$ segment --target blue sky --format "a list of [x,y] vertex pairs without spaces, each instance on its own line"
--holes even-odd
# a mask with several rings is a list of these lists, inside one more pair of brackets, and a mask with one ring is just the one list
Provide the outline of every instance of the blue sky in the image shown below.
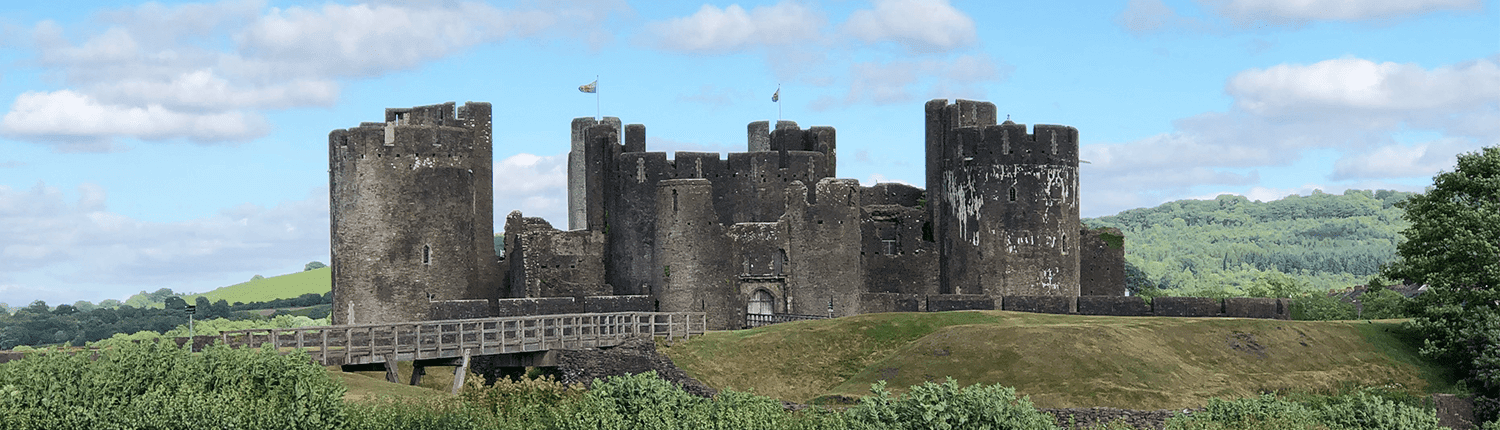
[[783,119],[838,128],[840,177],[923,185],[922,104],[932,98],[982,98],[1019,123],[1067,124],[1081,129],[1082,203],[1085,217],[1230,192],[1265,201],[1296,193],[1380,188],[1419,191],[1459,153],[1500,143],[1500,3],[1475,0],[1132,0],[1120,2],[1021,2],[950,0],[895,0],[800,2],[611,1],[298,3],[249,0],[211,3],[95,1],[25,2],[0,11],[0,302],[18,306],[40,299],[53,304],[124,297],[143,290],[205,291],[261,275],[288,273],[328,256],[326,133],[382,118],[384,108],[482,100],[494,104],[496,222],[514,208],[565,226],[564,171],[571,117],[594,116],[596,99],[575,89],[598,76],[602,114],[647,126],[648,150],[743,151],[746,123],[779,115],[770,94],[781,87]]

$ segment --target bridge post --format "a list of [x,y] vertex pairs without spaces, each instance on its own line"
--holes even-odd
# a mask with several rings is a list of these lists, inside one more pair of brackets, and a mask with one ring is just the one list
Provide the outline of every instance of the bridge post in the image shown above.
[[385,356],[384,366],[386,371],[386,378],[388,382],[395,383],[399,383],[399,377],[397,367],[396,358],[394,354],[390,354]]
[[410,385],[416,386],[420,384],[422,378],[425,374],[425,366],[422,366],[421,363],[414,361],[413,364],[413,371],[410,380]]
[[471,353],[470,349],[465,348],[463,351],[463,356],[459,366],[455,367],[453,384],[452,389],[452,394],[458,394],[463,386],[469,365]]

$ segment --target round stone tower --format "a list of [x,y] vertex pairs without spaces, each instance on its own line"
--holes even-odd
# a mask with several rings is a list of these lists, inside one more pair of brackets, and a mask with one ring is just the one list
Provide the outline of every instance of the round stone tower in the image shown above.
[[1008,121],[997,125],[995,106],[987,102],[935,100],[927,104],[928,202],[939,250],[940,292],[958,294],[982,294],[992,296],[1079,296],[1079,269],[1078,131],[1072,127],[1056,125],[1036,125],[1030,134],[1024,125]]
[[331,319],[335,325],[429,320],[430,301],[485,297],[494,271],[491,160],[491,109],[488,103],[468,103],[458,109],[452,103],[386,111],[386,120],[329,133],[331,248],[334,305]]

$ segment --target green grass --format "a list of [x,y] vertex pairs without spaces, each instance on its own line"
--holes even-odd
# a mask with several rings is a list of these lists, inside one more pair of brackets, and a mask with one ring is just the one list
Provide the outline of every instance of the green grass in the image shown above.
[[245,303],[297,297],[304,294],[313,293],[321,295],[331,291],[331,269],[327,267],[313,270],[265,278],[219,288],[205,293],[183,296],[190,305],[201,295],[211,302],[223,299],[229,303],[241,302]]
[[995,311],[869,314],[830,320],[779,324],[751,330],[715,332],[661,348],[685,371],[713,387],[741,390],[797,402],[866,395],[872,382],[883,379],[896,388],[952,377],[962,384],[1004,384],[1029,397],[1041,407],[1080,407],[1103,406],[1134,409],[1202,407],[1210,397],[1243,397],[1267,391],[1329,391],[1350,385],[1389,386],[1424,392],[1452,389],[1452,376],[1420,359],[1392,321],[1315,322],[1217,318],[1165,318],[1050,315]]
[[[399,369],[401,383],[391,383],[385,380],[385,372],[342,372],[338,366],[327,366],[326,370],[330,376],[344,384],[347,390],[344,399],[351,401],[364,401],[385,398],[403,398],[418,399],[441,398],[451,396],[452,367],[429,367],[420,386],[413,386],[406,384],[410,377],[411,367],[409,362],[403,362]],[[467,377],[479,377],[471,374]]]

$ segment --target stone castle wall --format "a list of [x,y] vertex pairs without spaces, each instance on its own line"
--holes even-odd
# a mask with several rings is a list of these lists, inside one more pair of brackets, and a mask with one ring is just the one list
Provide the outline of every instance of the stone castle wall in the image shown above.
[[430,318],[429,301],[484,297],[496,271],[493,253],[479,252],[492,246],[492,208],[489,173],[491,163],[490,104],[469,102],[457,110],[453,103],[405,109],[387,109],[386,120],[329,133],[331,256],[333,262],[334,324],[346,324],[421,320]]
[[[573,119],[568,172],[569,225],[566,231],[513,211],[505,222],[504,254],[497,264],[492,252],[489,106],[471,103],[458,110],[451,104],[388,111],[386,123],[371,123],[330,134],[331,195],[334,206],[335,300],[347,322],[364,315],[416,319],[458,315],[579,312],[600,309],[708,312],[710,328],[739,328],[748,312],[841,316],[873,312],[945,309],[1001,309],[1004,297],[1039,297],[1034,308],[1054,307],[1083,292],[1123,290],[1123,253],[1097,244],[1099,237],[1078,225],[1077,130],[1066,126],[996,124],[993,103],[937,100],[927,105],[928,189],[890,183],[867,187],[836,177],[836,131],[830,127],[800,128],[794,121],[752,122],[747,128],[745,153],[648,152],[645,126],[610,117]],[[1080,283],[1111,284],[1081,288]]]

